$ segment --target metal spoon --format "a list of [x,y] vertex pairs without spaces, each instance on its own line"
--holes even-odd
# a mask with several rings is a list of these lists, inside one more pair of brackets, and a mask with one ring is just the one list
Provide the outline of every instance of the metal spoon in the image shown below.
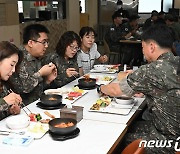
[[0,135],[8,135],[12,133],[14,134],[23,135],[25,134],[25,131],[17,132],[10,131],[0,130]]

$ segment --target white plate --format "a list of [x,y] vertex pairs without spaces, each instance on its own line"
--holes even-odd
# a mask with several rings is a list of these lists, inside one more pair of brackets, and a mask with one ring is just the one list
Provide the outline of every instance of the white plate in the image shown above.
[[103,65],[107,68],[106,69],[101,71],[99,70],[94,69],[94,68],[90,70],[90,72],[95,73],[106,73],[113,74],[117,72],[117,69],[112,69],[111,67],[115,66],[113,65]]
[[34,138],[35,139],[39,139],[43,137],[49,129],[49,125],[47,124],[43,124],[40,122],[31,122],[28,128],[27,127],[26,135],[28,135]]
[[27,115],[23,115],[19,114],[20,115],[13,115],[9,117],[7,117],[6,122],[7,127],[11,129],[22,129],[28,127],[28,126],[30,123],[30,119]]
[[72,91],[72,89],[64,88],[58,88],[56,89],[48,89],[43,92],[46,94],[59,94],[60,95],[65,94],[71,91]]
[[[103,75],[90,75],[91,78],[93,78],[97,79],[96,83],[100,85],[101,84],[105,84],[105,85],[110,83],[114,80],[115,80],[116,77],[115,76]],[[111,79],[109,80],[107,80],[107,81],[104,79],[109,78]]]
[[100,71],[93,69],[89,71],[92,73],[104,73],[113,74],[117,72],[118,71],[114,70],[110,71],[108,68],[102,71]]
[[[21,132],[25,132],[25,134],[23,135],[18,135],[20,136],[29,136],[35,139],[39,139],[43,137],[49,129],[49,125],[47,124],[43,124],[39,122],[33,122],[31,120],[28,127],[16,130],[13,130],[13,133],[14,132],[18,133]],[[44,113],[45,112],[40,112],[40,114],[43,120],[44,119],[51,119],[49,120],[53,119],[51,118]],[[53,111],[48,111],[49,113],[53,115],[57,118],[60,117],[60,114],[54,114],[57,112],[53,113]],[[6,128],[3,128],[3,130],[10,131],[12,131],[11,129],[10,130],[7,126]],[[19,113],[19,117],[27,116],[23,113],[21,113],[20,115]],[[15,135],[11,133],[10,135]],[[16,135],[17,137],[17,134],[15,134]]]
[[[63,96],[62,103],[65,104],[72,104],[76,101],[82,97],[89,92],[86,90],[82,90],[84,91],[81,96],[76,97],[72,97],[75,99],[71,100],[67,99],[68,95],[68,92],[67,94],[63,94]],[[73,92],[75,91],[70,91]]]

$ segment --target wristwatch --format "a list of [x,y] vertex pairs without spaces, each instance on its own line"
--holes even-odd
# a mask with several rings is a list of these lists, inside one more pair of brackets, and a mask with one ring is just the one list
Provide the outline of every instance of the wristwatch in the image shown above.
[[101,92],[101,86],[104,84],[101,84],[97,86],[97,91],[99,94],[103,92]]

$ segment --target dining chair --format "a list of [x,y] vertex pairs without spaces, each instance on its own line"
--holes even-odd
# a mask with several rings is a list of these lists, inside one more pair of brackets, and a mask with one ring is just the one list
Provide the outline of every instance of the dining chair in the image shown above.
[[139,144],[141,140],[142,139],[138,139],[134,141],[127,146],[125,148],[122,152],[121,154],[145,154],[145,152],[144,147],[139,148]]
[[104,48],[107,53],[109,56],[109,60],[108,64],[115,64],[115,60],[117,56],[117,64],[120,63],[121,59],[121,57],[120,53],[116,52],[110,51],[110,49],[108,45],[108,44],[104,38],[103,42],[104,40]]

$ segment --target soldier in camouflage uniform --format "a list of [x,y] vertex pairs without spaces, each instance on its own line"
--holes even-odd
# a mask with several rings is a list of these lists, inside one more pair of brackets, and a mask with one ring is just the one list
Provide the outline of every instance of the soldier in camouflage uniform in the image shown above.
[[76,77],[79,77],[78,69],[79,70],[77,63],[76,54],[80,46],[80,40],[79,35],[72,31],[66,31],[61,37],[57,45],[56,49],[56,53],[51,54],[53,53],[47,55],[44,59],[45,63],[53,62],[56,66],[58,71],[57,77],[51,84],[51,88],[57,88],[61,87],[70,82],[76,79]]
[[180,122],[180,86],[179,77],[177,73],[180,58],[176,57],[172,54],[171,49],[174,40],[174,36],[171,29],[170,29],[165,25],[155,25],[143,33],[142,37],[142,41],[143,53],[149,63],[140,67],[139,69],[130,74],[125,78],[118,83],[114,83],[104,86],[104,85],[100,87],[101,91],[106,94],[113,96],[118,96],[124,94],[128,96],[132,96],[138,92],[142,93],[147,96],[145,100],[147,104],[151,118],[150,121],[143,121],[143,125],[136,124],[133,131],[125,137],[126,139],[130,139],[134,140],[140,138],[147,141],[154,140],[173,140],[171,148],[165,148],[145,147],[145,152],[151,154],[158,153],[174,153],[174,145],[176,140],[180,135],[180,128],[179,130]]
[[120,43],[120,41],[122,38],[121,29],[122,21],[122,17],[116,10],[112,16],[113,24],[109,27],[107,29],[105,36],[105,40],[107,43],[111,52],[116,52],[121,54],[122,55],[121,51],[122,51],[121,49],[122,47]]
[[[142,61],[143,61],[143,55],[141,49],[141,44],[136,43],[138,44],[129,43],[127,44],[123,43],[122,45],[123,51],[121,52],[124,52],[123,63],[126,64],[131,65],[131,63],[136,66],[140,66]],[[139,35],[138,30],[138,22],[139,16],[137,15],[131,15],[128,22],[123,24],[121,27],[121,35],[122,39],[130,39],[135,40],[140,39],[141,36]]]
[[33,24],[28,26],[27,26],[24,31],[23,38],[23,45],[24,45],[21,49],[23,52],[23,60],[20,66],[20,68],[19,73],[14,73],[12,77],[11,76],[11,81],[13,84],[14,88],[13,90],[21,95],[23,99],[23,101],[26,105],[36,100],[42,95],[43,91],[45,88],[47,86],[55,79],[57,75],[57,71],[56,67],[53,63],[44,65],[42,65],[41,58],[43,57],[48,46],[48,35],[47,37],[48,32],[49,32],[47,28],[42,25],[38,24]]
[[20,105],[22,101],[21,97],[18,94],[8,91],[7,86],[7,81],[12,74],[15,70],[16,64],[21,61],[20,58],[22,56],[17,47],[14,45],[6,41],[2,41],[4,42],[0,42],[0,75],[1,73],[0,80],[0,120],[10,115],[11,114],[19,114],[20,112]]

